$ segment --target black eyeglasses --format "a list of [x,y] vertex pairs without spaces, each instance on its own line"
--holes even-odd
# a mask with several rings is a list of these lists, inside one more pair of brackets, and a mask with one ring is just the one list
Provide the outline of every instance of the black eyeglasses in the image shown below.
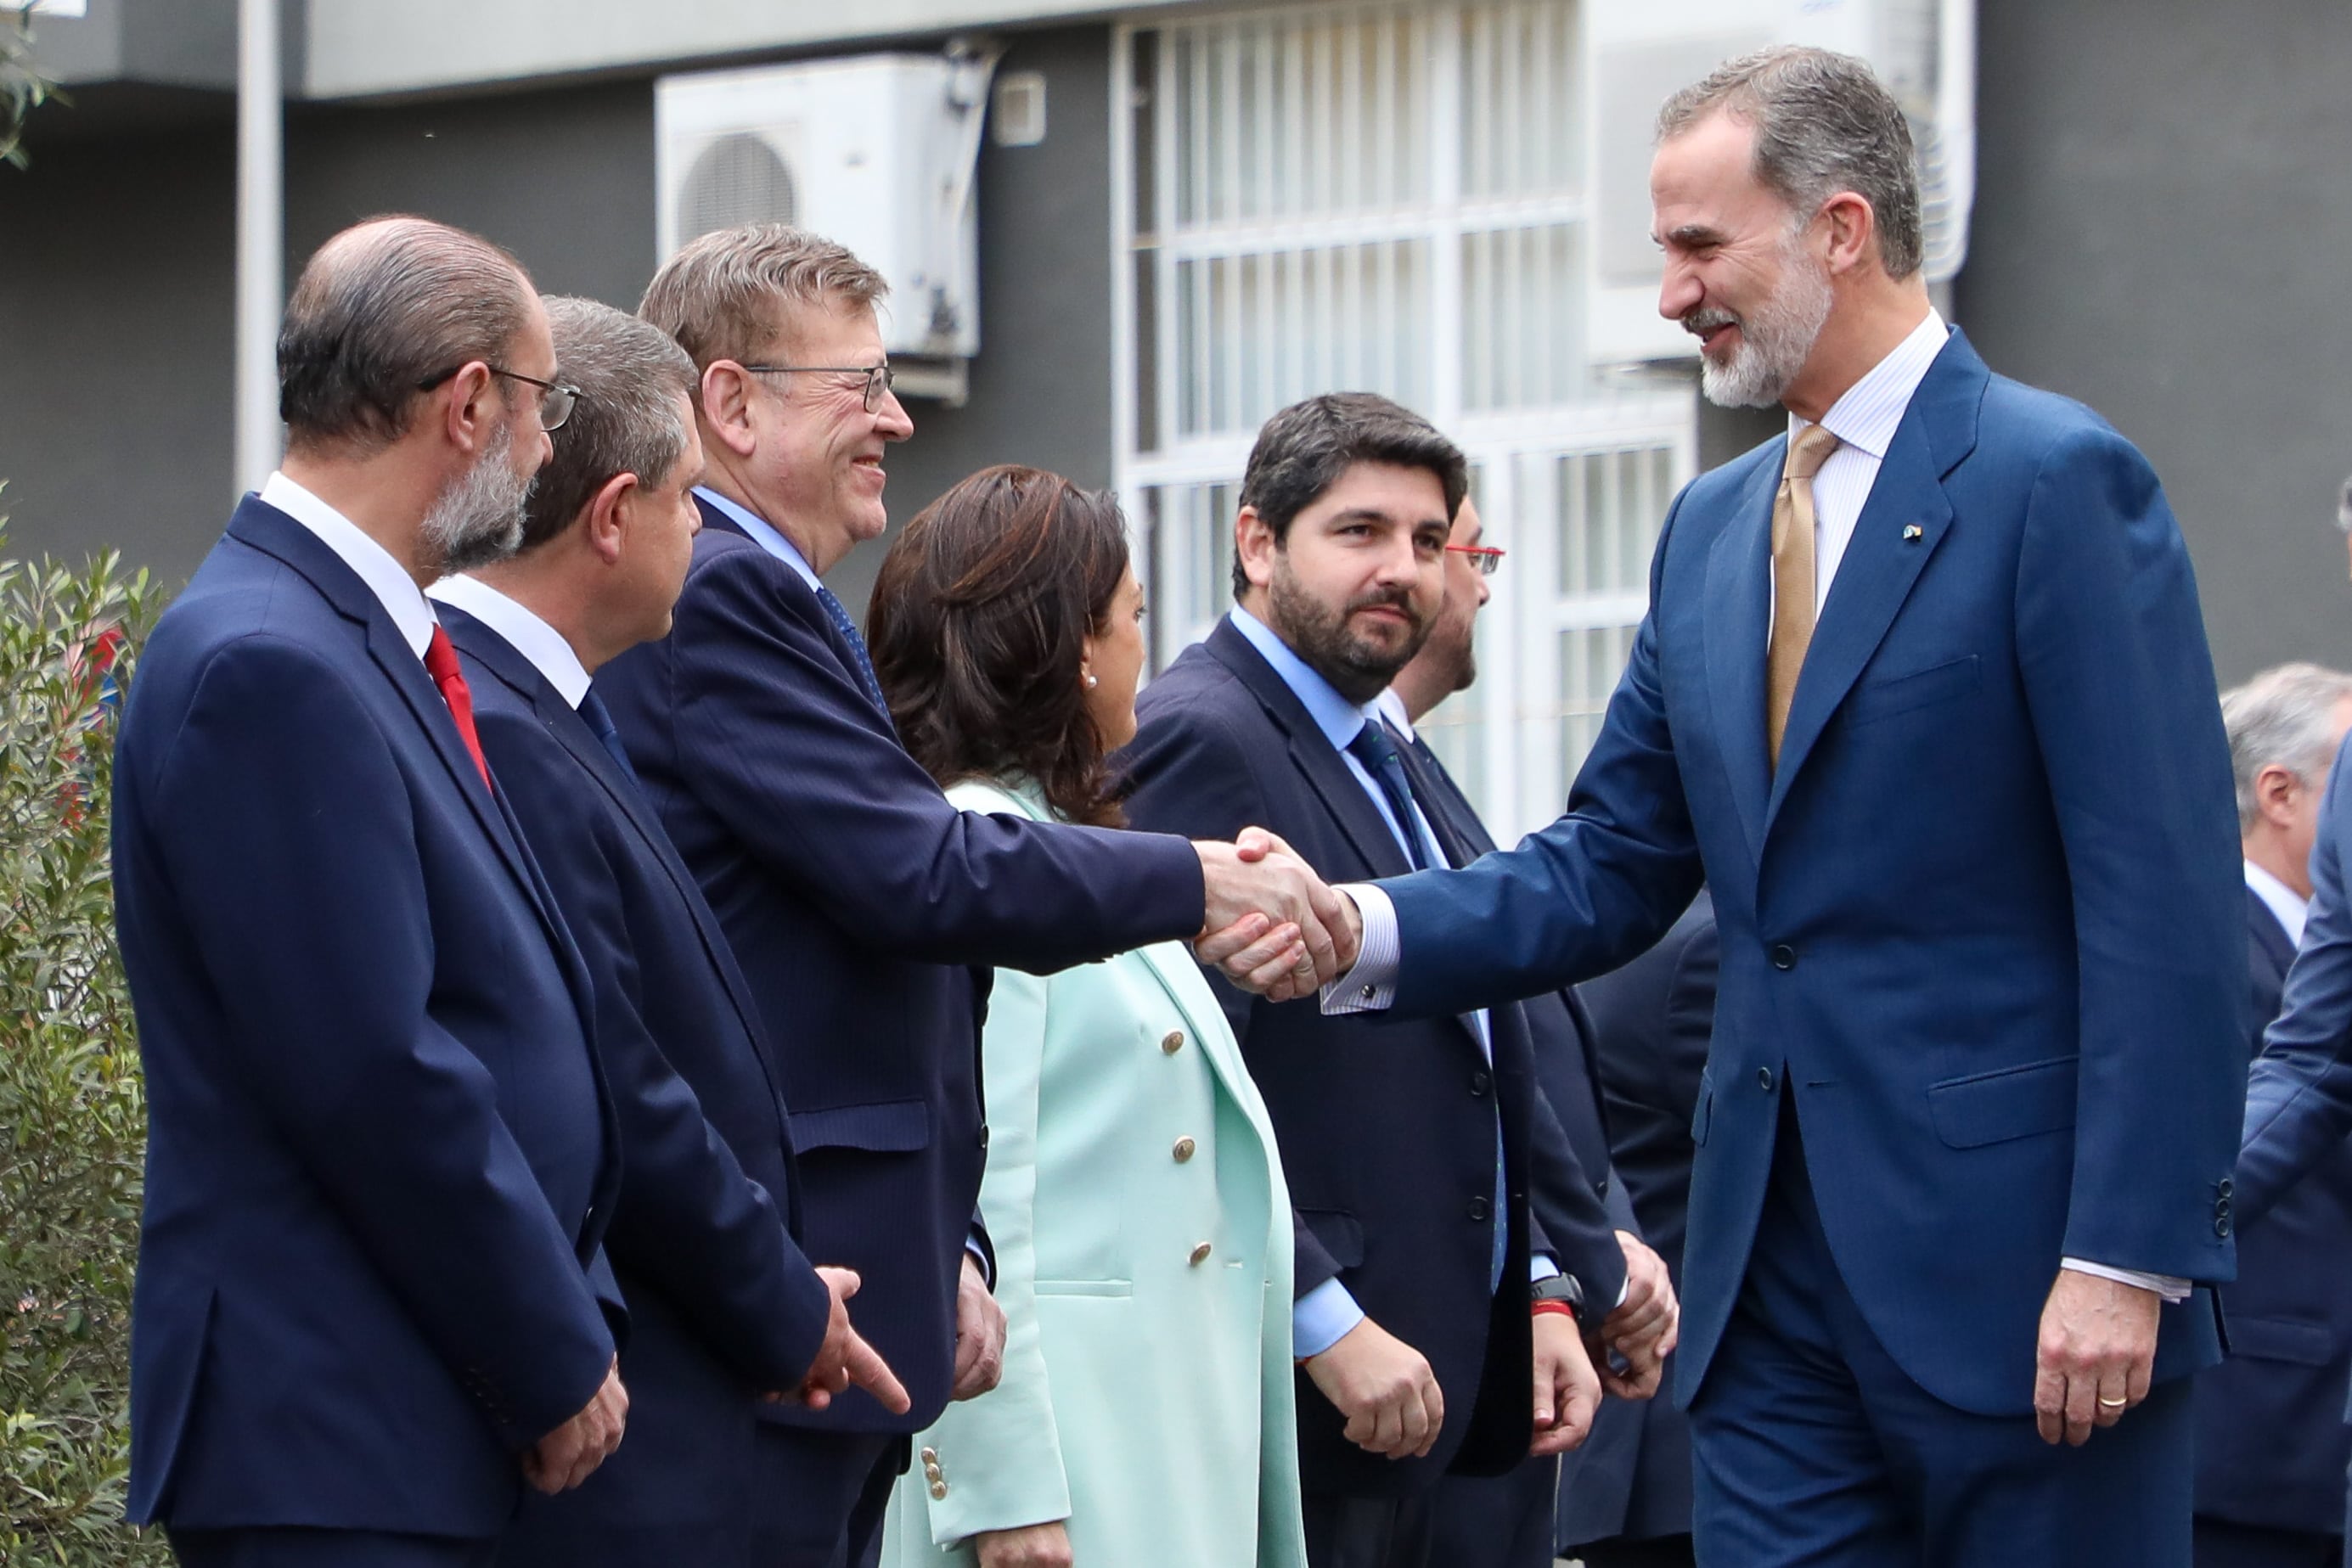
[[[551,434],[562,426],[583,394],[578,386],[547,381],[485,362],[493,375],[524,382],[541,389],[539,413],[541,429]],[[461,364],[420,382],[417,390],[430,391],[451,379],[466,367]]]
[[891,367],[887,363],[875,366],[843,367],[743,364],[739,368],[750,373],[785,373],[803,372],[859,376],[864,378],[863,404],[866,413],[875,412],[883,397],[891,392],[894,380]]
[[1471,558],[1474,568],[1481,577],[1491,577],[1496,573],[1506,553],[1503,549],[1495,547],[1457,546],[1450,544],[1444,547],[1446,552],[1462,554]]

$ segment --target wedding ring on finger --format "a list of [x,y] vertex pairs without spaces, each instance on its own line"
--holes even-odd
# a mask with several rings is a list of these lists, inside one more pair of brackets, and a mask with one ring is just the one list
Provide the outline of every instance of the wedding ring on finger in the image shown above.
[[2118,1398],[2111,1399],[2101,1396],[2097,1400],[2097,1404],[2103,1408],[2113,1410],[2120,1410],[2126,1408],[2129,1403],[2128,1398]]

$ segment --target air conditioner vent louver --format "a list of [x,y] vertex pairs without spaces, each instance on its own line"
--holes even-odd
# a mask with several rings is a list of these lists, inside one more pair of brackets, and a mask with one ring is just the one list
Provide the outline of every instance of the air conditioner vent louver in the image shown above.
[[695,160],[684,182],[677,214],[677,233],[682,240],[738,225],[760,223],[792,225],[798,221],[798,189],[790,168],[762,137],[749,131],[722,135],[709,144]]

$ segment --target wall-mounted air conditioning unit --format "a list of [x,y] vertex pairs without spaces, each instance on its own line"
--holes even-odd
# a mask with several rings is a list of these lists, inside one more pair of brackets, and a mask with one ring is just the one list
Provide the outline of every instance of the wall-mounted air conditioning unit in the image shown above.
[[1656,314],[1659,257],[1649,234],[1651,215],[1647,180],[1655,111],[1667,96],[1735,55],[1775,43],[1818,45],[1868,58],[1906,112],[1921,164],[1925,274],[1930,284],[1947,283],[1964,262],[1974,190],[1975,0],[1648,0],[1643,5],[1590,6],[1593,167],[1594,226],[1590,343],[1597,362],[1623,364],[1694,358],[1697,340]]
[[745,223],[779,222],[814,231],[845,246],[883,275],[891,287],[880,315],[900,392],[962,401],[968,363],[980,346],[974,174],[992,53],[943,57],[892,54],[667,77],[656,87],[657,245],[663,259],[700,234]]

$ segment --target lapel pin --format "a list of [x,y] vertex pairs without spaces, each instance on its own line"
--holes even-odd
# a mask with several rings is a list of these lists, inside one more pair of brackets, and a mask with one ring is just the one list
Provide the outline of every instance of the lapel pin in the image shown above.
[[1907,542],[1917,542],[1924,538],[1924,529],[1920,525],[1913,524],[1906,527],[1903,533],[1903,538]]

